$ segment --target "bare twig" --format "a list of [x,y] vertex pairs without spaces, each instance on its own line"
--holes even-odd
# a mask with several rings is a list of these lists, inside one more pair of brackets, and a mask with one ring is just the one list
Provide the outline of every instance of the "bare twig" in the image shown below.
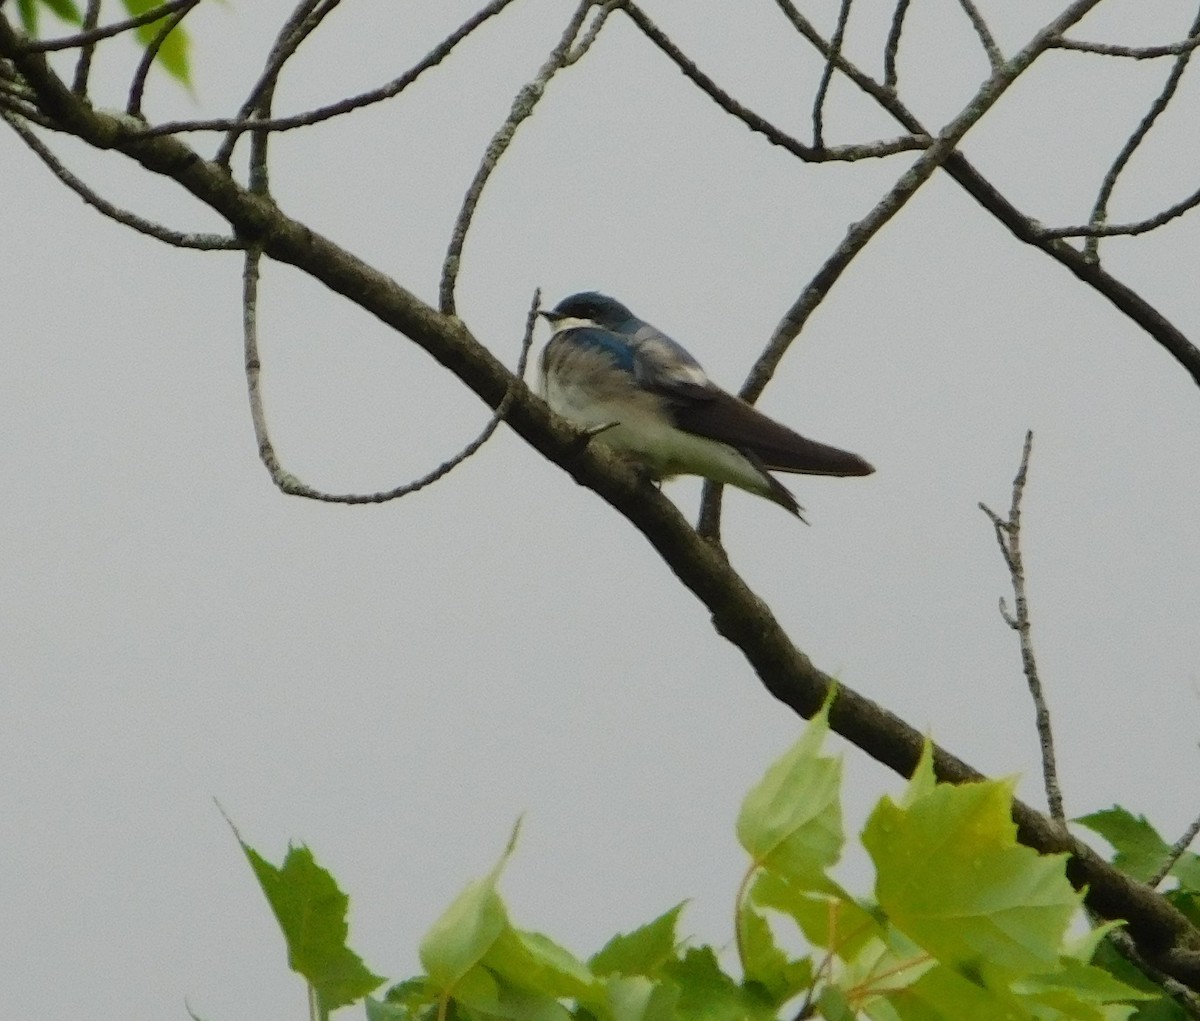
[[508,116],[489,142],[482,161],[469,186],[455,222],[443,264],[439,292],[439,309],[445,314],[455,314],[455,288],[461,265],[461,255],[472,219],[485,186],[500,159],[507,150],[521,123],[531,115],[552,77],[567,64],[568,59],[578,60],[582,53],[585,42],[597,38],[593,33],[580,45],[573,57],[571,47],[578,36],[593,0],[581,0],[568,22],[559,40],[534,78],[521,88],[514,100]]
[[235,132],[279,132],[316,124],[391,98],[413,83],[426,71],[436,66],[464,39],[483,23],[511,4],[515,0],[495,0],[466,21],[409,71],[383,86],[303,113],[275,118],[261,118],[247,115],[231,118],[213,118],[165,122],[145,129],[145,135],[152,136],[208,131]]
[[67,169],[32,131],[11,114],[0,110],[0,116],[21,138],[59,180],[78,195],[86,203],[104,215],[143,234],[148,235],[175,247],[208,251],[219,250],[240,250],[245,246],[238,239],[214,234],[175,231],[116,206],[102,198]]
[[261,248],[256,246],[247,250],[243,276],[243,319],[245,366],[252,421],[260,458],[268,470],[271,480],[283,493],[323,502],[353,505],[381,503],[404,497],[427,487],[445,476],[479,450],[492,436],[507,413],[518,387],[522,386],[540,303],[540,290],[536,290],[527,316],[521,350],[511,384],[481,432],[457,454],[420,478],[389,490],[371,493],[333,494],[313,488],[282,467],[271,441],[264,411],[261,390],[261,364],[258,348],[257,321],[257,298]]
[[[1143,297],[1064,240],[1043,236],[1039,224],[1018,209],[957,150],[946,158],[943,165],[944,171],[1019,240],[1041,250],[1103,296],[1171,355],[1200,387],[1200,351],[1181,330]],[[888,89],[848,61],[843,54],[836,62],[839,69],[913,135],[928,134],[919,119]],[[776,0],[777,5],[800,35],[822,54],[829,53],[828,44],[790,0]],[[1063,36],[1059,33],[1048,39],[1047,48],[1055,45]]]
[[1018,633],[1023,667],[1035,709],[1041,751],[1044,783],[1051,817],[1061,822],[1065,821],[1061,790],[1057,772],[1050,715],[1041,684],[1031,639],[1031,621],[1028,609],[1025,574],[1020,543],[1021,505],[1028,469],[1033,437],[1032,431],[1027,431],[1019,470],[1013,482],[1010,512],[1007,520],[1001,518],[983,502],[978,505],[991,521],[1013,585],[1016,615],[1010,614],[1002,596],[999,605],[1000,612],[1007,625]]
[[21,47],[24,52],[44,52],[87,47],[96,42],[155,22],[187,5],[191,0],[169,0],[138,15],[105,26],[94,27],[99,14],[93,17],[91,12],[93,4],[98,8],[97,0],[89,0],[83,23],[83,30],[71,35],[52,39],[23,41]]
[[[620,0],[616,4],[653,43],[698,87],[728,113],[736,117],[754,132],[761,134],[769,141],[807,162],[846,161],[887,156],[901,152],[924,149],[931,143],[927,134],[917,133],[896,139],[858,145],[841,146],[820,150],[803,143],[736,101],[710,78],[665,35],[632,0]],[[835,55],[832,61],[841,68],[841,55]]]
[[228,166],[238,140],[248,124],[256,119],[268,117],[275,87],[284,64],[298,49],[303,42],[338,4],[341,0],[301,0],[281,28],[269,54],[263,71],[241,107],[235,125],[231,127],[214,158],[218,165]]
[[830,42],[829,50],[815,94],[812,114],[813,136],[813,146],[817,151],[824,149],[824,107],[836,60],[840,54],[853,0],[841,0],[838,16]]
[[1040,234],[1046,238],[1135,236],[1152,231],[1200,205],[1200,188],[1191,195],[1157,214],[1144,220],[1123,224],[1085,225],[1055,228],[1039,227]]
[[584,56],[589,50],[616,4],[617,0],[605,0],[599,7],[596,15],[581,36],[579,42],[568,51],[563,62],[564,67],[571,66]]
[[897,0],[885,45],[884,56],[885,73],[883,87],[894,92],[898,82],[897,59],[904,23],[910,4],[910,0]]
[[1197,817],[1170,849],[1169,853],[1153,876],[1146,881],[1149,886],[1155,888],[1160,885],[1180,858],[1200,833],[1200,817]]
[[[95,44],[95,40],[85,40],[80,44],[80,52],[77,60],[72,89],[77,95],[86,95],[89,75]],[[87,5],[82,24],[85,33],[95,29],[98,22],[100,7],[100,0],[89,0]]]
[[1067,39],[1061,39],[1054,44],[1057,49],[1138,60],[1159,58],[1166,56],[1176,56],[1200,47],[1200,35],[1193,34],[1188,37],[1175,43],[1155,46],[1137,47]]
[[152,65],[166,39],[179,25],[182,21],[198,4],[201,0],[187,0],[175,12],[168,16],[158,32],[146,48],[135,71],[131,84],[127,103],[126,112],[133,116],[141,117],[141,107],[146,80]]
[[972,0],[959,0],[960,5],[971,22],[984,50],[992,70],[995,71],[1003,65],[1004,59],[982,15]]
[[[1107,219],[1107,208],[1118,177],[1173,97],[1195,49],[1187,49],[1177,54],[1170,74],[1162,90],[1143,119],[1124,145],[1103,179],[1089,222],[1092,228],[1102,227]],[[1093,233],[1087,237],[1084,248],[1084,256],[1093,262],[1098,261],[1099,235]],[[1189,36],[1200,35],[1200,12],[1189,30]]]

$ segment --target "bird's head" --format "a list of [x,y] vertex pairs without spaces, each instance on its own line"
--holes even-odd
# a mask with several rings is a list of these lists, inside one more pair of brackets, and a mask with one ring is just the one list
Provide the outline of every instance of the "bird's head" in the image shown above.
[[556,327],[569,326],[595,326],[618,332],[630,332],[642,324],[628,308],[616,300],[598,292],[581,292],[563,299],[551,311],[543,311],[539,313]]

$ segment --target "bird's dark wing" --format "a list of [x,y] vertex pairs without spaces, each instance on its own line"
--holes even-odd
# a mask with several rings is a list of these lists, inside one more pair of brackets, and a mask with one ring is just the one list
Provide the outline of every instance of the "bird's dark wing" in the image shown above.
[[858,455],[807,438],[761,413],[747,403],[711,384],[704,388],[688,385],[662,392],[670,398],[670,409],[674,423],[682,430],[727,444],[750,455],[765,468],[785,472],[837,476],[862,476],[872,474],[875,468]]
[[682,430],[727,444],[743,452],[763,468],[786,472],[840,476],[861,476],[873,473],[873,467],[858,455],[808,439],[763,414],[741,399],[728,393],[710,381],[697,361],[680,345],[647,323],[629,338],[634,353],[633,372],[640,385],[666,398],[675,425]]

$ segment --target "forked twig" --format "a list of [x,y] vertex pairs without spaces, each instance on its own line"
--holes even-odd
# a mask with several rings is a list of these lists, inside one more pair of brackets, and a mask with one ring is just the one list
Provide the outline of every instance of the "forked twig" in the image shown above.
[[1034,705],[1042,759],[1042,769],[1050,815],[1062,823],[1065,817],[1056,764],[1050,715],[1039,676],[1031,639],[1031,623],[1026,592],[1026,581],[1020,543],[1021,505],[1028,469],[1033,437],[1032,431],[1027,431],[1020,466],[1013,482],[1011,504],[1008,520],[1003,519],[981,501],[979,506],[992,522],[998,543],[1009,572],[1014,592],[1015,614],[1010,614],[1002,596],[999,602],[1000,613],[1007,625],[1018,633],[1023,668]]
[[[1093,229],[1103,226],[1107,218],[1107,207],[1118,178],[1159,117],[1165,110],[1174,96],[1193,53],[1192,47],[1178,53],[1162,90],[1131,136],[1127,140],[1103,179],[1089,222]],[[1099,261],[1099,235],[1094,232],[1087,237],[1084,248],[1084,255],[1092,261]],[[1200,34],[1200,13],[1198,13],[1189,30],[1189,37]]]

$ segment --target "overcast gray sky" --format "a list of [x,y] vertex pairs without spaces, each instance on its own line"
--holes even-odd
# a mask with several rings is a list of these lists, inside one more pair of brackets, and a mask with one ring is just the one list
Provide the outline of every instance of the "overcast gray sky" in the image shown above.
[[[214,798],[267,858],[280,860],[289,839],[308,843],[352,896],[351,942],[373,970],[398,980],[416,971],[418,938],[465,882],[488,869],[523,811],[523,840],[502,885],[517,924],[546,931],[582,955],[688,896],[683,930],[723,945],[743,861],[732,833],[740,796],[801,725],[771,698],[639,535],[616,513],[502,428],[481,453],[431,490],[379,507],[325,506],[280,495],[257,461],[242,375],[238,255],[170,250],[85,209],[7,131],[2,139],[5,338],[0,366],[1,506],[0,913],[0,1017],[183,1018],[183,999],[209,1021],[303,1017],[304,992]],[[725,539],[735,564],[815,661],[993,775],[1022,773],[1021,794],[1041,804],[1036,735],[1015,641],[995,609],[1009,582],[978,500],[1006,509],[1025,429],[1036,431],[1023,533],[1038,655],[1055,718],[1066,807],[1073,816],[1118,802],[1147,815],[1172,839],[1196,812],[1200,671],[1200,394],[1181,368],[1102,299],[1004,231],[944,176],[935,176],[858,259],[811,321],[760,405],[804,434],[860,452],[878,467],[871,479],[793,479],[813,527],[741,492],[726,497]],[[513,365],[529,297],[600,288],[684,343],[718,381],[733,389],[816,266],[911,159],[806,167],[723,115],[616,15],[588,57],[558,79],[491,181],[465,251],[458,310],[475,334]],[[272,183],[281,206],[432,302],[450,225],[487,141],[560,32],[563,4],[523,0],[396,101],[275,139]],[[487,409],[410,343],[286,267],[266,266],[260,317],[267,411],[284,465],[317,488],[374,492],[418,476],[459,448],[486,421]],[[1050,54],[968,136],[963,149],[1020,207],[1049,224],[1085,221],[1102,173],[1163,82],[1168,64]],[[648,12],[737,97],[803,137],[819,65],[771,4],[645,2]],[[478,0],[400,3],[344,3],[287,70],[275,108],[297,111],[395,78],[475,8]],[[153,77],[146,106],[152,119],[227,114],[243,99],[288,4],[231,2],[193,12],[195,96]],[[954,115],[988,70],[957,4],[914,4],[900,64],[905,101],[935,127]],[[1194,338],[1200,330],[1196,213],[1144,239],[1106,242],[1106,264]],[[1197,187],[1196,71],[1115,192],[1113,220],[1148,216]],[[51,138],[68,163],[111,199],[182,228],[221,229],[212,213],[121,159]],[[1076,35],[1145,45],[1182,38],[1194,13],[1183,0],[1108,0]],[[826,119],[832,143],[897,134],[871,104],[835,84]],[[848,748],[850,826],[899,781]],[[981,3],[1007,53],[1048,16],[1042,2]],[[94,79],[99,105],[120,106],[133,46],[102,46]],[[884,3],[861,2],[847,51],[875,71]],[[700,487],[689,480],[666,488],[692,514]],[[836,4],[802,4],[828,30]]]

